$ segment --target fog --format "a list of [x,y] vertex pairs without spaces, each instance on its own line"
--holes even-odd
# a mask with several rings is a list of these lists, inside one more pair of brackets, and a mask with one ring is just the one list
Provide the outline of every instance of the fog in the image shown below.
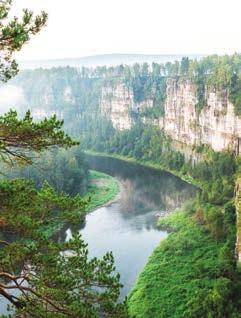
[[0,114],[6,113],[10,108],[15,110],[19,111],[20,107],[20,106],[24,100],[24,94],[23,90],[19,87],[12,85],[8,84],[0,87]]

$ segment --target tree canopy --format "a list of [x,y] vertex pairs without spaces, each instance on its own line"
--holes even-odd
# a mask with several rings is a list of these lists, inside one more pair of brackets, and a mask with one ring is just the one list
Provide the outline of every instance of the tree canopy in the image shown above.
[[6,114],[0,117],[0,155],[2,160],[9,162],[14,162],[11,160],[16,160],[24,162],[28,162],[31,161],[31,151],[39,152],[48,148],[55,146],[70,147],[79,143],[74,141],[70,137],[61,129],[63,125],[63,121],[58,121],[55,114],[49,119],[46,118],[39,122],[34,122],[29,110],[22,119],[18,119],[17,112],[12,110],[11,110]]

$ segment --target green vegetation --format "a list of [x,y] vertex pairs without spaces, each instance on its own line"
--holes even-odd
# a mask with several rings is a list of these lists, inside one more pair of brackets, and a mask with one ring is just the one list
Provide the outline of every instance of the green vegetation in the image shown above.
[[39,33],[43,26],[45,26],[47,19],[47,15],[44,11],[40,15],[34,16],[32,11],[25,9],[21,18],[16,17],[9,19],[12,0],[2,0],[0,3],[0,45],[1,56],[0,75],[0,80],[5,82],[10,79],[17,74],[18,70],[18,66],[16,62],[13,58],[14,53],[20,50],[26,42],[28,42],[32,35]]
[[[86,212],[88,212],[109,202],[115,198],[119,192],[119,183],[115,178],[103,173],[95,171],[89,171],[88,164],[80,147],[68,150],[60,149],[54,149],[51,151],[44,152],[39,158],[34,160],[33,165],[26,165],[10,168],[3,165],[2,169],[6,173],[0,178],[4,180],[6,176],[10,179],[21,178],[25,178],[32,181],[37,189],[41,189],[44,185],[49,184],[58,193],[66,193],[72,196],[80,195],[86,203],[84,210],[80,211],[76,221],[80,226],[84,221]],[[60,211],[55,214],[54,223],[51,219],[42,226],[42,228],[46,235],[50,236],[59,231],[66,225],[66,220],[68,221]]]
[[[212,90],[228,98],[234,105],[236,114],[241,116],[241,55],[237,54],[232,56],[210,56],[198,61],[185,58],[178,62],[161,65],[153,63],[152,67],[146,64],[141,65],[110,67],[99,67],[95,69],[84,68],[80,71],[70,68],[57,68],[53,70],[41,70],[22,72],[14,83],[20,85],[24,90],[28,104],[33,111],[42,103],[42,109],[48,113],[54,110],[66,119],[66,130],[75,136],[81,136],[81,141],[84,148],[139,162],[143,164],[171,171],[185,179],[199,185],[202,190],[192,207],[165,221],[167,225],[172,227],[175,231],[155,252],[137,284],[129,299],[130,314],[138,317],[238,317],[241,307],[237,298],[240,280],[236,266],[234,251],[235,247],[235,218],[233,197],[235,178],[240,169],[240,162],[231,152],[215,153],[201,144],[196,149],[202,159],[199,163],[187,162],[181,152],[175,151],[171,140],[158,127],[141,123],[144,117],[158,119],[164,115],[167,79],[176,85],[180,82],[190,82],[196,84],[197,102],[196,108],[199,113],[206,107],[207,92]],[[134,94],[134,104],[130,112],[135,123],[129,131],[116,131],[108,118],[100,112],[101,88],[111,89],[108,96],[111,100],[112,90],[119,84],[125,84]],[[109,180],[105,180],[105,184],[100,190],[95,184],[90,188],[94,200],[89,206],[90,210],[113,196],[118,189]],[[76,166],[67,159],[66,158],[69,182],[61,186],[61,165],[57,159],[58,173],[54,177],[58,189],[68,191],[74,185],[74,194],[78,193]],[[25,137],[26,127],[34,132],[47,128],[33,125],[29,112],[20,127],[21,136]],[[115,296],[110,299],[111,307],[106,315],[116,316],[115,302],[118,292],[118,287],[115,283]],[[56,118],[46,125],[54,130],[61,127],[61,122],[56,123]],[[139,103],[152,100],[152,107],[144,109]],[[10,123],[19,123],[15,113],[10,113]],[[32,143],[31,150],[43,150],[47,144],[35,149]],[[1,124],[6,125],[8,119],[4,118]],[[6,143],[1,149],[8,149]],[[17,157],[10,154],[10,159]],[[70,304],[66,303],[67,311]],[[87,318],[93,313],[88,312]],[[41,186],[42,180],[37,181]],[[122,317],[120,313],[116,317]],[[38,134],[34,141],[38,139]]]
[[[207,90],[213,90],[227,97],[234,105],[236,114],[241,115],[241,54],[235,54],[231,56],[226,55],[222,56],[213,55],[204,58],[198,61],[185,58],[178,62],[162,64],[153,63],[151,66],[146,63],[142,64],[134,64],[133,66],[123,65],[108,68],[105,66],[92,69],[84,68],[80,71],[76,69],[68,67],[64,68],[54,68],[50,70],[45,70],[41,69],[21,72],[17,78],[13,80],[13,83],[23,88],[26,99],[26,104],[21,105],[24,110],[29,107],[32,111],[40,106],[47,111],[54,111],[65,118],[66,124],[66,129],[73,134],[86,136],[93,132],[93,127],[98,126],[100,120],[104,120],[99,111],[99,102],[101,95],[101,88],[105,87],[113,89],[119,84],[124,84],[133,91],[135,107],[132,109],[135,120],[143,117],[156,118],[161,118],[164,114],[164,105],[166,97],[166,93],[167,81],[171,79],[175,85],[179,82],[188,81],[196,85],[197,102],[196,107],[199,113],[206,105],[206,97]],[[139,103],[149,100],[153,103],[151,108],[138,108]]]
[[[1,201],[0,218],[0,295],[8,301],[15,311],[8,317],[55,318],[73,318],[80,317],[87,318],[103,316],[123,318],[127,317],[125,304],[117,303],[121,286],[119,276],[115,271],[113,255],[109,252],[100,259],[95,258],[89,259],[87,246],[80,236],[75,234],[71,240],[63,243],[54,241],[43,228],[60,221],[75,223],[79,223],[81,219],[81,214],[85,209],[87,202],[78,194],[73,197],[61,191],[57,192],[45,180],[37,189],[32,181],[25,178],[15,178],[0,180],[0,197]],[[56,115],[34,123],[29,110],[20,120],[15,111],[11,111],[0,117],[0,156],[1,162],[13,167],[19,164],[33,163],[33,159],[38,153],[58,147],[67,149],[78,143],[62,130],[63,122],[56,119]],[[8,16],[12,0],[2,0],[0,4],[0,50],[2,58],[0,69],[0,80],[6,81],[17,72],[17,65],[12,59],[12,55],[15,51],[20,50],[23,44],[29,40],[30,35],[38,33],[46,21],[47,15],[43,13],[36,17],[29,10],[24,10],[22,19],[14,18],[9,21]],[[74,162],[72,170],[67,172],[73,173],[77,166]]]
[[[240,279],[237,272],[235,254],[235,212],[233,200],[235,179],[239,164],[238,159],[230,152],[216,153],[206,147],[200,147],[199,152],[204,160],[194,165],[191,161],[186,163],[182,154],[173,150],[171,141],[156,127],[138,123],[130,130],[116,133],[110,140],[106,139],[106,151],[112,156],[123,158],[157,168],[162,168],[183,177],[190,182],[198,184],[201,190],[195,202],[187,209],[188,215],[179,216],[182,220],[175,232],[157,249],[140,277],[134,290],[131,294],[128,301],[131,317],[155,317],[222,317],[229,313],[229,317],[236,317],[240,307],[239,301],[234,296],[237,291]],[[167,226],[173,228],[175,225],[166,220]],[[158,277],[156,273],[161,273]],[[193,271],[194,266],[197,270]]]
[[107,203],[114,199],[118,194],[120,190],[119,184],[117,180],[114,178],[106,174],[96,171],[90,171],[90,179],[91,183],[88,189],[88,193],[86,194],[85,198],[90,198],[90,202],[87,204],[86,211],[91,211],[96,208],[102,206]]
[[105,143],[98,143],[99,140],[98,135],[96,138],[97,142],[96,146],[88,147],[94,150],[105,152],[112,154],[119,154],[127,157],[131,157],[137,160],[140,160],[144,162],[149,161],[157,164],[168,169],[178,170],[181,169],[184,164],[184,156],[179,152],[172,151],[170,138],[169,138],[157,127],[150,125],[145,125],[139,121],[132,129],[124,131],[116,131],[110,135],[110,131],[106,130]]
[[[0,294],[7,299],[16,310],[17,314],[27,314],[32,317],[89,317],[95,317],[102,313],[106,313],[107,317],[126,317],[125,305],[116,304],[121,286],[119,282],[119,275],[114,272],[114,260],[111,253],[106,254],[102,259],[89,259],[87,246],[79,236],[75,236],[69,243],[54,242],[49,236],[54,226],[67,222],[78,224],[83,220],[83,214],[89,202],[78,195],[72,197],[62,192],[58,193],[45,181],[37,191],[32,181],[19,179],[3,180],[0,183],[1,211],[0,222],[1,233],[0,240],[0,266],[1,270],[0,277]],[[36,141],[42,145],[41,150],[53,145],[51,130],[42,129],[37,141],[32,140],[31,147],[26,143],[27,149],[34,155]],[[17,148],[5,146],[2,151],[3,156],[11,150],[11,164],[18,160]],[[57,139],[64,146],[69,147],[71,143],[76,144],[72,140],[60,131],[62,138]],[[2,125],[1,136],[7,146],[8,137]],[[22,135],[10,129],[12,138],[17,139]],[[66,258],[63,254],[67,249],[72,254]],[[25,155],[22,147],[21,158]],[[8,127],[12,128],[12,124],[8,121]],[[31,158],[27,154],[26,159]]]
[[[196,223],[191,214],[186,214],[187,206],[184,212],[180,210],[166,219],[161,220],[160,224],[171,227],[175,231],[168,236],[156,249],[150,258],[144,270],[141,274],[134,288],[129,296],[128,301],[130,316],[140,318],[183,317],[213,317],[217,318],[230,317],[238,317],[238,312],[234,304],[237,304],[239,296],[235,294],[236,290],[232,287],[235,277],[235,264],[233,261],[232,246],[223,241],[216,241],[203,227]],[[231,229],[234,224],[230,224]]]
[[80,147],[75,147],[72,149],[64,150],[66,149],[55,148],[44,152],[34,160],[33,164],[25,165],[11,168],[2,166],[2,169],[9,178],[22,177],[27,178],[32,180],[37,188],[40,188],[46,180],[58,193],[63,192],[73,196],[79,194],[83,196],[87,190],[89,182],[89,177],[88,164]]

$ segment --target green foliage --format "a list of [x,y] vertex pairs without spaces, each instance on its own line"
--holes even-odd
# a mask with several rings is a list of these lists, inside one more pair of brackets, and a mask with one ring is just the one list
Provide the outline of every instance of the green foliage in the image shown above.
[[89,187],[88,188],[88,192],[86,196],[87,199],[90,198],[90,202],[88,204],[86,208],[86,211],[90,211],[100,206],[102,206],[116,197],[120,190],[118,181],[114,178],[110,176],[100,172],[94,171],[90,171],[90,180],[91,182]]
[[46,151],[40,155],[40,157],[35,159],[32,165],[26,165],[16,168],[15,166],[11,169],[5,170],[5,175],[11,178],[18,177],[24,177],[33,180],[36,187],[39,189],[46,180],[57,192],[65,192],[71,195],[79,194],[84,195],[87,190],[89,182],[89,177],[88,164],[83,153],[79,147],[67,150],[56,148],[51,151]]
[[34,16],[32,11],[25,9],[21,18],[14,17],[13,19],[9,19],[9,15],[12,3],[12,0],[2,0],[0,3],[0,49],[1,53],[0,70],[0,81],[7,81],[17,73],[18,69],[16,61],[12,59],[13,53],[20,50],[25,43],[28,42],[31,36],[39,33],[42,28],[46,23],[47,19],[47,15],[44,11],[40,15]]
[[11,110],[6,114],[0,117],[0,156],[2,161],[12,164],[18,161],[21,163],[31,162],[31,151],[40,152],[54,146],[61,146],[67,148],[79,143],[75,142],[61,129],[63,125],[63,121],[58,121],[55,114],[49,119],[45,119],[37,123],[34,122],[29,110],[22,119],[18,119],[16,111]]
[[[100,316],[121,318],[127,317],[126,305],[117,303],[121,286],[119,281],[120,277],[115,272],[113,255],[109,252],[100,259],[89,259],[87,246],[80,237],[75,235],[69,242],[61,243],[54,241],[46,230],[52,225],[60,221],[80,224],[83,220],[83,215],[89,201],[82,198],[77,194],[74,198],[63,192],[57,193],[45,180],[45,175],[41,180],[35,181],[43,184],[38,191],[31,180],[24,179],[0,180],[0,199],[1,203],[0,224],[0,294],[13,306],[16,311],[12,316],[44,318],[61,318],[78,317],[95,318]],[[58,120],[55,115],[48,119],[35,123],[32,118],[29,110],[20,120],[15,111],[10,110],[6,115],[0,117],[0,152],[1,160],[8,164],[25,163],[32,163],[32,155],[54,147],[68,148],[77,144],[62,130],[63,122]],[[38,33],[46,21],[47,15],[44,11],[41,15],[34,17],[32,11],[24,10],[22,19],[14,17],[12,21],[7,20],[12,0],[2,0],[0,4],[0,49],[1,53],[0,70],[0,80],[5,81],[9,79],[17,73],[17,63],[11,58],[14,52],[21,49],[24,43],[28,41],[31,35]],[[66,186],[69,193],[76,185],[77,177],[82,159],[80,154],[76,154],[72,161],[68,163],[71,170],[65,171],[71,178]],[[65,96],[68,101],[70,96]],[[78,192],[75,187],[74,192]]]
[[181,61],[180,70],[180,74],[184,76],[188,74],[190,62],[188,57],[183,57]]
[[[183,154],[172,149],[172,143],[158,127],[142,124],[141,120],[143,116],[153,119],[161,117],[164,113],[164,104],[166,96],[166,79],[170,78],[176,83],[187,80],[196,84],[197,100],[196,111],[201,112],[205,107],[207,90],[212,90],[228,97],[235,107],[236,114],[240,114],[240,82],[241,56],[236,54],[232,56],[211,56],[198,61],[191,61],[185,57],[182,61],[163,65],[153,63],[152,68],[147,65],[121,66],[108,68],[104,67],[93,69],[83,68],[80,72],[70,68],[45,71],[44,70],[22,73],[16,82],[20,81],[33,110],[43,102],[43,109],[48,113],[54,110],[66,119],[66,128],[77,136],[81,136],[83,147],[90,149],[120,155],[170,170],[200,183],[202,190],[192,208],[192,215],[180,217],[174,233],[158,248],[147,266],[129,300],[131,315],[139,317],[237,317],[233,304],[238,302],[235,291],[239,290],[235,282],[236,275],[234,250],[235,244],[235,215],[232,203],[234,187],[234,176],[237,170],[237,163],[233,153],[214,153],[201,146],[199,150],[204,160],[196,164],[191,162],[185,163]],[[133,90],[135,106],[130,111],[136,123],[129,131],[116,131],[109,120],[100,113],[99,103],[102,87],[115,89],[116,85],[123,84]],[[92,186],[95,204],[102,202],[103,189]],[[152,107],[144,109],[139,104],[148,100],[154,101]],[[112,100],[112,89],[105,98]],[[104,195],[112,192],[109,184]],[[167,225],[175,227],[174,220]]]
[[241,61],[241,55],[235,54],[231,56],[226,55],[222,56],[217,56],[215,55],[204,58],[198,62],[191,61],[189,68],[189,78],[194,81],[197,87],[197,99],[198,97],[197,109],[199,112],[205,107],[206,103],[205,98],[205,94],[206,88],[210,88],[216,90],[220,93],[225,94],[228,98],[234,105],[236,115],[241,115],[241,108],[240,104],[241,100],[240,95],[241,94],[240,85],[241,75],[240,71]]
[[144,270],[140,275],[136,284],[128,299],[129,312],[131,317],[146,318],[151,317],[155,318],[178,317],[237,317],[238,313],[233,303],[238,300],[233,291],[232,284],[234,284],[235,267],[232,252],[230,256],[230,247],[223,243],[215,240],[190,218],[190,216],[181,211],[160,222],[165,226],[173,227],[176,231],[169,235],[167,239],[160,244],[150,258]]
[[159,128],[151,125],[145,125],[138,121],[130,130],[122,131],[116,131],[111,134],[107,133],[105,136],[105,147],[101,147],[93,145],[89,146],[96,151],[100,151],[119,154],[137,159],[137,160],[150,161],[154,163],[157,163],[169,169],[178,170],[182,168],[184,164],[184,156],[179,152],[175,152],[171,150],[170,145],[170,140],[165,135]]
[[229,92],[229,99],[231,103],[235,106],[235,114],[237,115],[241,115],[241,88],[240,90],[241,84],[241,78],[240,74],[239,76],[235,73],[234,73],[231,79],[231,82]]
[[[87,203],[88,202],[80,198],[80,196],[72,197],[62,192],[62,193],[57,194],[51,186],[46,181],[38,192],[30,180],[24,179],[14,179],[12,180],[4,180],[0,182],[0,189],[1,207],[2,205],[0,222],[3,228],[7,227],[11,228],[13,232],[22,236],[25,237],[31,236],[33,232],[41,233],[41,226],[53,222],[57,219],[61,219],[63,220],[70,217],[72,221],[76,220],[78,223],[81,219],[80,211],[83,211]],[[63,213],[59,213],[62,209]]]
[[200,183],[202,188],[195,203],[189,209],[193,216],[180,216],[180,222],[165,224],[172,227],[177,223],[176,231],[168,237],[154,253],[140,277],[128,301],[131,317],[204,317],[222,317],[231,313],[235,317],[239,304],[238,299],[234,299],[235,291],[237,287],[235,280],[236,275],[235,258],[235,210],[232,202],[234,190],[234,177],[237,170],[237,162],[235,156],[231,152],[216,153],[205,147],[199,148],[204,160],[198,163],[185,162],[183,154],[172,149],[172,143],[158,127],[147,125],[138,122],[129,130],[120,132],[116,131],[114,135],[106,136],[105,142],[107,146],[105,152],[117,154],[130,158],[142,163],[153,164],[192,178]]
[[202,68],[197,68],[197,74],[194,81],[195,81],[197,98],[198,101],[196,105],[196,110],[197,108],[198,113],[200,113],[202,109],[206,106],[205,89],[205,74],[203,74]]
[[[68,221],[75,224],[80,224],[84,218],[84,212],[90,208],[89,198],[84,199],[79,196],[72,197],[62,192],[58,194],[46,181],[38,191],[30,180],[24,179],[14,179],[0,181],[1,214],[0,219],[1,234],[0,241],[0,294],[8,300],[16,309],[18,314],[27,314],[33,317],[89,317],[99,317],[100,313],[108,317],[127,317],[125,304],[116,304],[121,286],[119,282],[119,275],[114,272],[114,262],[112,254],[107,254],[101,259],[95,259],[89,260],[87,247],[80,237],[75,237],[71,242],[61,244],[50,239],[48,229],[53,225]],[[109,184],[102,190],[107,192]],[[8,235],[9,230],[13,235]],[[109,181],[110,177],[104,177]]]
[[[88,318],[97,317],[104,313],[106,317],[126,317],[124,305],[120,304],[116,305],[120,287],[119,275],[115,273],[113,254],[108,253],[101,259],[89,259],[87,246],[83,241],[80,236],[74,236],[68,243],[55,243],[47,238],[34,236],[34,241],[28,241],[18,240],[15,244],[7,245],[0,251],[1,257],[5,267],[10,269],[12,274],[1,273],[1,278],[11,281],[11,290],[17,290],[22,292],[18,297],[12,297],[12,303],[17,309],[17,314],[28,314],[30,317],[43,318],[49,317],[54,318],[84,317]],[[20,268],[24,267],[24,271],[18,274],[18,267],[13,267],[12,262],[14,256],[14,266],[18,262]],[[31,271],[28,269],[29,265],[29,259],[31,259]],[[21,281],[21,285],[16,281]]]

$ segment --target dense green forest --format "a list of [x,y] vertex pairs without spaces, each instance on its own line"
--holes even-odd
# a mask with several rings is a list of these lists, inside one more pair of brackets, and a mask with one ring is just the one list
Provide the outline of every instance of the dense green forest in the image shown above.
[[[151,312],[153,317],[238,317],[240,312],[239,292],[240,288],[240,275],[237,267],[235,254],[236,232],[235,224],[236,220],[235,209],[233,200],[235,175],[239,165],[233,154],[227,153],[215,153],[211,151],[205,153],[205,160],[195,165],[175,159],[175,165],[171,165],[171,169],[181,171],[184,175],[188,174],[200,182],[202,189],[196,200],[183,207],[181,211],[160,222],[162,226],[171,228],[173,232],[154,252],[129,297],[129,305],[131,316],[136,317],[149,317]],[[170,168],[165,155],[157,159],[152,158],[153,162],[163,164]],[[179,158],[180,154],[173,152],[174,157]]]

